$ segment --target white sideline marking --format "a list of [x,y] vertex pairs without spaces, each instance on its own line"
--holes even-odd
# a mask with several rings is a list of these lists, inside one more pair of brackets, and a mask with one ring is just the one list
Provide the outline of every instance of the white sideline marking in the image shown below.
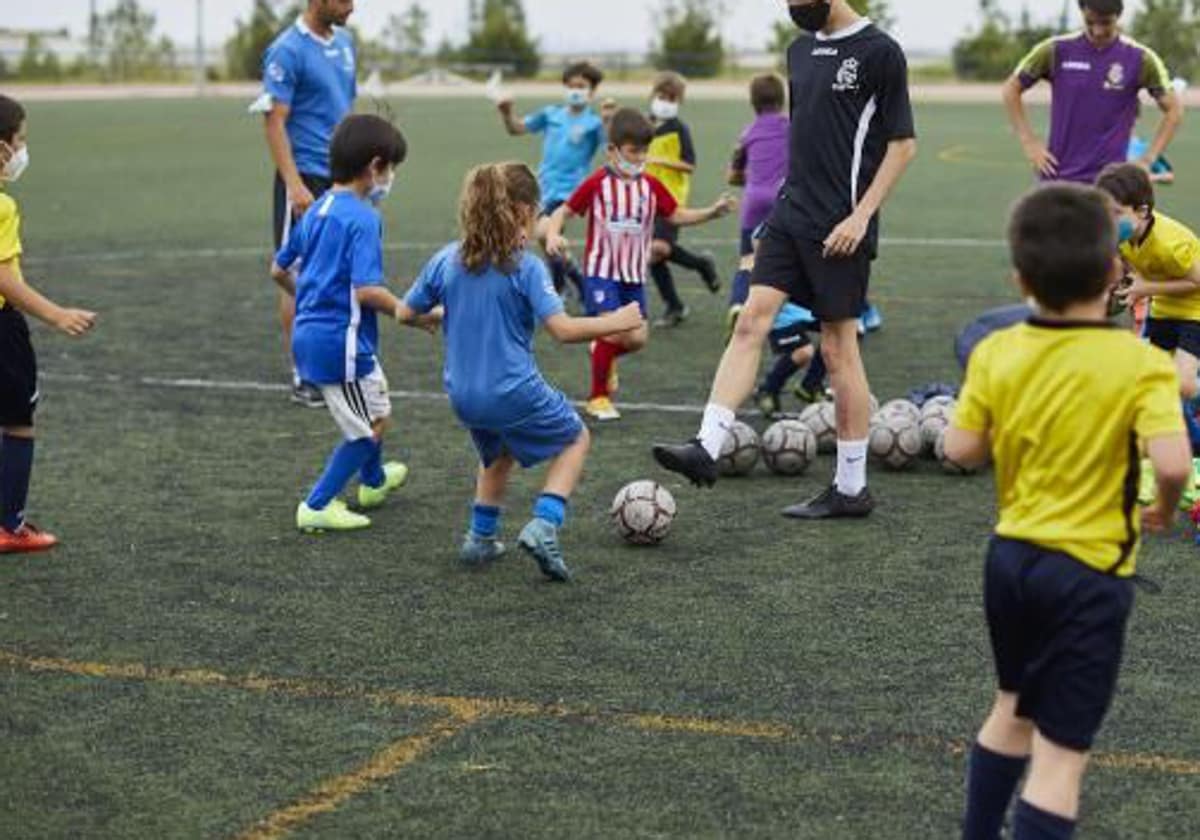
[[[283,383],[270,383],[242,380],[212,380],[196,378],[173,378],[151,377],[126,378],[118,375],[93,376],[85,374],[62,374],[44,371],[42,378],[52,381],[80,384],[130,384],[141,387],[180,390],[239,393],[287,393],[291,387]],[[621,402],[618,407],[623,411],[651,413],[686,414],[702,414],[705,407],[697,405]],[[448,402],[445,393],[407,390],[391,390],[390,395],[393,399],[428,402]],[[573,403],[579,408],[584,408],[586,400]]]
[[[111,251],[33,256],[22,258],[25,265],[75,263],[104,263],[135,262],[148,260],[221,259],[240,257],[260,257],[265,261],[271,257],[271,249],[260,246],[234,246],[226,248],[211,248]],[[988,249],[1004,247],[1007,242],[997,239],[955,238],[882,238],[881,245],[885,247],[910,247]],[[385,245],[385,250],[391,252],[434,252],[445,246],[446,242],[399,242]],[[738,245],[738,239],[697,238],[688,241],[692,244],[703,247],[733,247]]]

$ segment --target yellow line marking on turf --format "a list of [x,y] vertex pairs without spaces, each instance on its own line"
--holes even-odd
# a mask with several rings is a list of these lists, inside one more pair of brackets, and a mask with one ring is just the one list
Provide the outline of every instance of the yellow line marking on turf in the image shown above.
[[1019,167],[1029,169],[1029,165],[1023,162],[1011,160],[998,160],[983,158],[971,157],[971,147],[966,145],[955,145],[944,149],[938,152],[937,158],[940,162],[952,164],[990,167],[1011,168]]
[[[255,675],[237,677],[209,670],[153,668],[140,664],[119,665],[44,657],[32,657],[0,649],[0,665],[26,671],[204,687],[218,687],[307,698],[348,699],[401,708],[435,709],[449,714],[451,725],[461,727],[486,719],[514,718],[557,719],[591,724],[619,726],[645,732],[674,733],[773,741],[822,742],[845,747],[881,746],[900,747],[961,756],[967,752],[968,742],[911,734],[834,733],[803,730],[782,722],[719,719],[694,716],[596,710],[585,706],[539,703],[516,699],[417,694],[412,692],[334,685],[326,682]],[[1200,776],[1200,760],[1152,754],[1099,752],[1092,755],[1091,764],[1103,768],[1179,776]]]
[[373,756],[362,766],[346,774],[325,780],[310,792],[291,804],[269,815],[249,829],[237,836],[237,840],[277,840],[322,814],[331,813],[351,798],[363,792],[376,783],[392,777],[404,768],[423,758],[440,743],[454,736],[485,717],[477,712],[465,716],[454,714],[428,727],[423,731],[395,742]]

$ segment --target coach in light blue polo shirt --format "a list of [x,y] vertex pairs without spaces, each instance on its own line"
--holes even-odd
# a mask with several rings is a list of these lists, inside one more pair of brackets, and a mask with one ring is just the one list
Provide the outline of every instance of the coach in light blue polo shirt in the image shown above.
[[[274,242],[277,251],[287,239],[293,224],[330,185],[329,144],[336,127],[353,109],[356,92],[356,56],[352,37],[343,27],[354,9],[354,0],[310,0],[298,19],[275,39],[263,58],[263,111],[266,116],[266,140],[276,169],[274,189]],[[323,403],[319,389],[303,381],[294,371],[292,399],[299,404],[320,407]],[[290,353],[294,302],[288,295],[280,295],[280,316],[286,344]]]

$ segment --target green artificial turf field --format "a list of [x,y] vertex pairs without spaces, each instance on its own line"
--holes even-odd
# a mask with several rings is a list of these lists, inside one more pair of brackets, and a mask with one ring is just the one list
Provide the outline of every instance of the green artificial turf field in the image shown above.
[[[547,586],[530,561],[514,555],[484,574],[462,573],[454,559],[472,493],[473,454],[439,392],[440,348],[430,336],[383,327],[383,361],[398,398],[390,449],[412,465],[412,481],[364,534],[306,538],[293,530],[292,513],[337,437],[328,415],[290,406],[267,266],[270,174],[259,125],[238,101],[39,104],[30,108],[33,167],[15,191],[23,206],[27,277],[54,297],[100,311],[98,331],[79,343],[36,329],[44,386],[31,516],[63,538],[55,553],[0,562],[0,835],[7,837],[666,837],[951,837],[957,832],[964,750],[991,700],[992,672],[981,608],[981,558],[993,511],[990,478],[950,479],[927,461],[908,474],[872,473],[880,510],[869,522],[808,527],[780,519],[777,509],[821,488],[833,466],[825,457],[801,480],[756,474],[700,493],[656,469],[647,452],[652,441],[691,436],[719,354],[724,301],[680,278],[694,315],[681,330],[655,332],[647,352],[622,362],[623,402],[642,404],[618,425],[600,428],[564,541],[576,582]],[[957,379],[950,343],[957,328],[983,309],[1013,300],[1002,239],[1007,206],[1031,182],[998,106],[920,106],[921,155],[889,208],[874,294],[887,323],[864,347],[875,393],[886,399],[927,381]],[[1082,837],[1187,836],[1200,797],[1199,550],[1179,535],[1149,540],[1141,567],[1164,591],[1138,600],[1121,690],[1086,785]],[[387,210],[390,272],[405,287],[425,258],[454,234],[457,187],[467,166],[485,160],[538,156],[535,143],[506,139],[486,105],[464,101],[394,103],[412,150]],[[625,547],[608,526],[607,504],[623,483],[655,477],[673,492],[681,509],[669,542],[652,550]],[[739,103],[695,103],[687,108],[702,159],[697,201],[716,196],[728,148],[749,114]],[[1200,224],[1200,135],[1188,128],[1172,151],[1182,184],[1160,194],[1165,211]],[[541,343],[540,362],[551,379],[575,398],[586,396],[586,350]],[[521,475],[513,487],[505,528],[510,540],[526,517],[540,476]],[[736,220],[688,233],[734,266]]]

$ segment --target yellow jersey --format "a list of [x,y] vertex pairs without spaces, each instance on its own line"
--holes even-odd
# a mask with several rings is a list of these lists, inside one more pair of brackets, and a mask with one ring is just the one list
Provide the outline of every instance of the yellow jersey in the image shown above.
[[[0,263],[10,263],[18,279],[22,279],[20,264],[20,257],[22,250],[20,239],[20,215],[18,206],[14,199],[5,193],[0,192]],[[0,308],[5,304],[5,299],[0,295]]]
[[1063,552],[1102,572],[1128,578],[1134,573],[1141,522],[1136,507],[1141,443],[1152,438],[1184,432],[1177,375],[1171,357],[1124,330],[1097,322],[1051,322],[1035,318],[991,335],[974,350],[953,422],[957,428],[990,436],[999,514],[995,534]]
[[[697,159],[690,130],[687,125],[677,119],[669,119],[658,124],[647,155],[652,158],[695,166]],[[658,179],[673,196],[681,207],[687,207],[690,194],[692,175],[659,165],[649,165],[646,172]]]
[[[1141,240],[1123,243],[1120,248],[1121,256],[1146,280],[1153,282],[1176,280],[1186,277],[1200,259],[1200,239],[1186,226],[1161,213],[1155,212],[1149,230]],[[1150,312],[1151,318],[1194,321],[1200,321],[1200,288],[1188,294],[1180,296],[1156,296],[1152,298]]]

